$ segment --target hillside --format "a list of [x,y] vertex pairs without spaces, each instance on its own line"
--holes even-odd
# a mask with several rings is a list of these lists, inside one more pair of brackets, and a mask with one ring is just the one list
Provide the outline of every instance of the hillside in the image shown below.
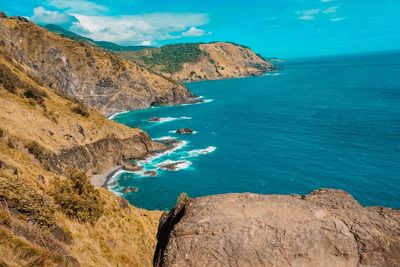
[[77,42],[50,32],[22,18],[0,18],[0,33],[2,45],[14,60],[22,64],[26,64],[47,86],[63,95],[80,100],[89,106],[97,108],[106,116],[122,111],[147,108],[153,105],[164,105],[193,102],[192,94],[182,85],[172,80],[164,78],[135,64],[107,51],[88,44]]
[[135,52],[124,51],[118,53],[123,57],[128,59],[165,76],[181,82],[205,80],[211,80],[260,75],[265,72],[275,70],[274,66],[255,53],[248,47],[226,42],[217,42],[213,43],[189,44],[180,44],[168,45],[157,48],[150,48]]
[[48,25],[44,28],[68,38],[103,48],[118,54],[122,57],[127,59],[164,76],[181,82],[205,80],[211,80],[240,77],[260,75],[267,71],[274,70],[273,60],[266,60],[253,52],[250,48],[237,44],[226,42],[177,44],[167,45],[157,48],[141,46],[121,46],[113,43],[101,41],[97,41],[81,36],[55,25]]
[[[19,46],[2,37],[0,44],[0,241],[0,266],[150,266],[155,245],[155,238],[160,212],[150,212],[130,206],[126,201],[103,188],[97,189],[90,184],[87,177],[134,158],[140,158],[166,147],[161,144],[153,142],[146,133],[139,129],[132,129],[109,120],[95,110],[87,107],[79,101],[65,97],[62,90],[46,85],[53,77],[42,75],[33,61],[24,54],[29,49],[25,46],[37,39],[44,38],[49,41],[60,41],[52,36],[44,37],[42,31],[31,31],[37,28],[29,23],[8,19],[2,19],[0,31],[8,37],[21,38]],[[44,57],[48,51],[44,46],[38,46],[35,52],[31,52],[32,59]],[[70,43],[62,49],[63,55],[72,55],[73,51],[67,50],[74,45]],[[26,32],[21,33],[20,25],[28,27]]]

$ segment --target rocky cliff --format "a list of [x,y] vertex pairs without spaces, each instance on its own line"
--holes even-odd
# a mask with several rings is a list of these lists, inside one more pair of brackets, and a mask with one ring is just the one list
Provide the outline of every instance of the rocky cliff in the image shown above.
[[[118,163],[134,158],[140,158],[166,147],[161,144],[152,141],[146,133],[139,129],[132,129],[107,119],[94,109],[89,108],[80,101],[72,100],[64,95],[64,91],[48,87],[48,81],[60,82],[59,77],[43,76],[42,67],[37,67],[32,59],[40,59],[40,53],[46,54],[51,47],[57,46],[56,38],[52,36],[48,37],[48,48],[34,43],[48,33],[40,31],[32,31],[36,26],[24,21],[2,18],[0,28],[1,33],[8,32],[6,37],[15,39],[0,39],[0,266],[150,266],[155,245],[155,238],[160,212],[150,212],[133,207],[126,201],[102,188],[97,190],[88,181],[87,175],[103,171]],[[62,54],[70,56],[74,53],[63,46]],[[39,63],[46,68],[51,68],[45,63]],[[58,71],[56,61],[53,70]],[[16,27],[15,35],[11,27]]]
[[138,63],[166,77],[169,77],[175,80],[184,82],[193,81],[222,79],[249,76],[256,76],[275,69],[274,65],[266,61],[260,56],[256,54],[248,47],[226,42],[217,42],[213,43],[193,44],[181,44],[169,45],[158,48],[151,48],[142,50],[138,52],[119,52],[121,56]]
[[13,60],[28,67],[32,73],[40,78],[45,85],[65,96],[83,101],[84,103],[101,111],[106,116],[122,111],[147,108],[153,105],[161,105],[183,103],[193,101],[191,93],[182,85],[172,80],[161,77],[135,64],[105,50],[88,44],[77,42],[46,30],[22,18],[2,18],[0,20],[0,34],[1,40],[0,44]]
[[289,196],[281,195],[233,194],[204,197],[188,200],[178,205],[169,213],[162,216],[158,233],[158,243],[154,261],[155,266],[326,266],[400,266],[400,211],[388,208],[372,207],[364,208],[348,194],[342,191],[324,189],[315,191],[307,196],[293,195]]

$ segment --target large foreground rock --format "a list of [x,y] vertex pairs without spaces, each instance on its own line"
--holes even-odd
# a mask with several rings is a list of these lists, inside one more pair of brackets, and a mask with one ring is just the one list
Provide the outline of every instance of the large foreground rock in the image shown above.
[[302,266],[400,266],[400,211],[394,209],[374,207],[364,208],[348,194],[344,191],[323,189],[314,192],[306,196],[294,195],[280,195],[234,194],[221,195],[192,199],[178,205],[169,213],[165,213],[161,219],[158,234],[158,243],[154,261],[155,266]]

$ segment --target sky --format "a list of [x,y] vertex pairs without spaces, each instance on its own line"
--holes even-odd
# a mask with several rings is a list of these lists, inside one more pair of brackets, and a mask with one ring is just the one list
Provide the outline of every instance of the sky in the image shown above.
[[147,45],[156,46],[173,43],[220,41],[229,41],[246,45],[266,57],[293,58],[327,55],[358,53],[375,51],[400,49],[400,0],[230,0],[204,0],[200,1],[166,0],[0,0],[0,9],[11,15],[24,16],[41,25],[56,24],[76,33],[97,40],[111,41],[123,45]]

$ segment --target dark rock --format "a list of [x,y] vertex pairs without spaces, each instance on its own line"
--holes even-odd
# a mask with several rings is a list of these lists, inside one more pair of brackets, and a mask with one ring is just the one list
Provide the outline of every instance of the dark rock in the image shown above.
[[178,134],[193,134],[193,130],[192,130],[189,128],[183,128],[179,129],[175,132]]
[[147,170],[149,171],[145,171],[144,174],[146,176],[150,176],[154,177],[157,176],[157,172],[154,170]]
[[126,162],[122,164],[122,169],[126,171],[135,172],[139,171],[143,169],[143,167],[138,165],[135,163],[130,162]]
[[183,164],[186,162],[182,161],[177,161],[179,162],[167,163],[163,164],[159,164],[158,167],[163,170],[174,171],[178,170],[179,164]]
[[374,207],[364,208],[347,193],[339,190],[324,189],[315,191],[307,196],[291,195],[228,194],[191,199],[183,203],[179,203],[171,212],[165,213],[161,218],[157,237],[158,242],[154,258],[154,266],[301,266],[400,266],[400,210]]
[[128,207],[130,206],[128,201],[126,199],[122,198],[120,198],[119,201],[119,206],[124,209],[130,208]]
[[157,122],[161,121],[161,118],[155,117],[151,117],[153,118],[149,118],[148,121],[151,122]]
[[126,187],[128,188],[124,188],[122,192],[125,194],[133,192],[138,192],[138,188],[136,187]]

